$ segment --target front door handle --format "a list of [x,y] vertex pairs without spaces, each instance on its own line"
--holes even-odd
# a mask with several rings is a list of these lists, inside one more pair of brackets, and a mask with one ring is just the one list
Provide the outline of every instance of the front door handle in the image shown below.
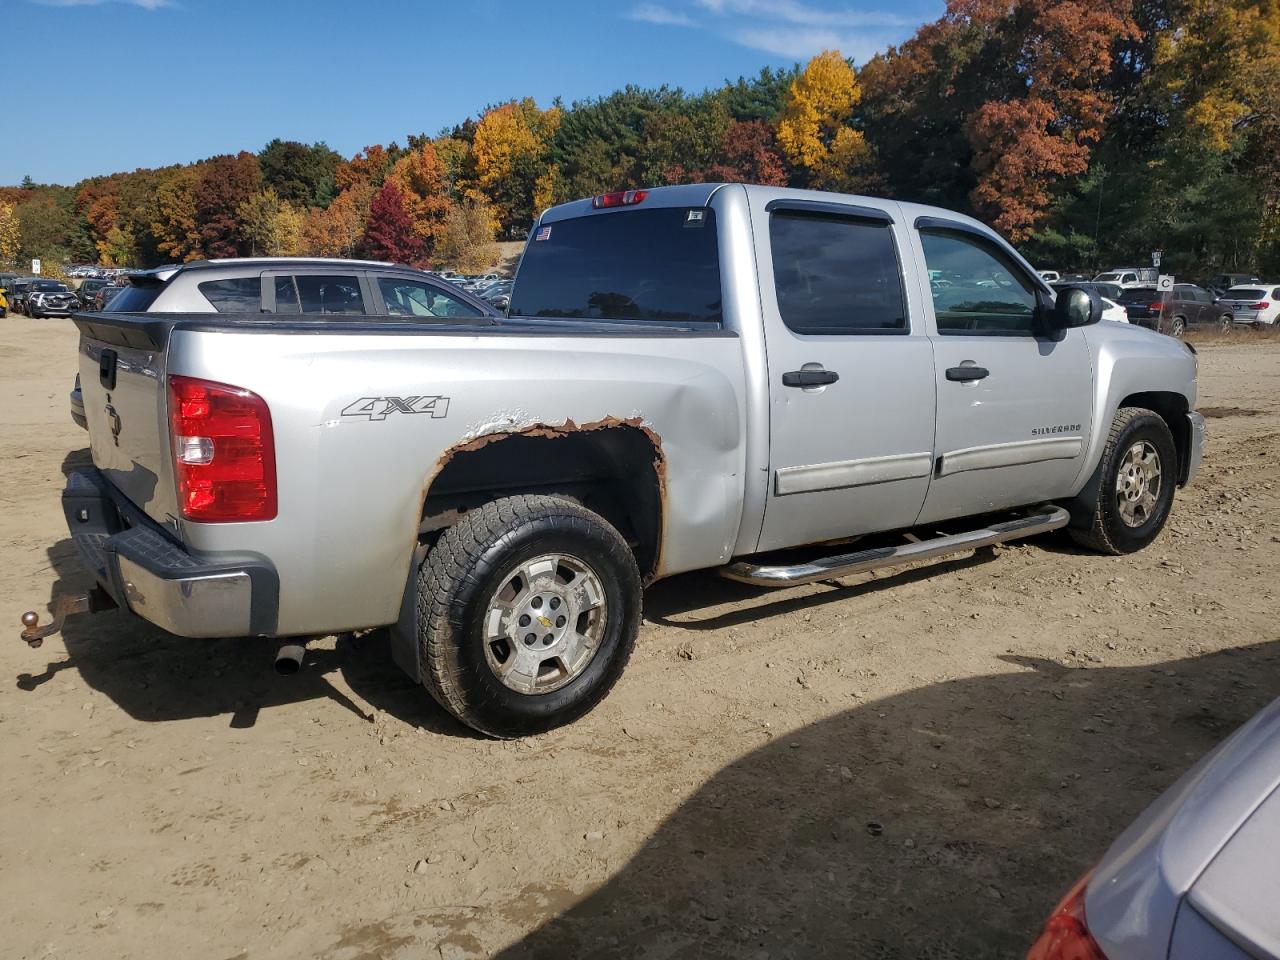
[[982,380],[989,376],[989,371],[986,367],[972,366],[959,366],[946,369],[946,379],[955,382],[966,382]]
[[782,382],[784,386],[801,388],[823,386],[833,384],[839,380],[838,372],[822,369],[802,369],[797,371],[785,372],[782,376]]

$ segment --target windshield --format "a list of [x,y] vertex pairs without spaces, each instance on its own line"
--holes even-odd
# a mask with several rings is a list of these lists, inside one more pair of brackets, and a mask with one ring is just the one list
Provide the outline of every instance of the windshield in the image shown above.
[[715,215],[709,208],[624,209],[555,222],[538,227],[524,255],[512,294],[510,316],[639,320],[720,323],[722,319],[720,277]]
[[1261,289],[1249,288],[1231,288],[1225,295],[1225,299],[1254,300],[1261,300],[1265,295],[1265,291]]
[[55,281],[35,281],[32,285],[33,291],[46,292],[67,292],[68,288],[65,284]]

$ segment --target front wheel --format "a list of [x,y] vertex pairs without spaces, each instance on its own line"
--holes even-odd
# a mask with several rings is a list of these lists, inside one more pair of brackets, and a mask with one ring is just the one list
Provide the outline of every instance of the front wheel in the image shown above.
[[1070,533],[1077,543],[1103,553],[1118,554],[1135,552],[1149,545],[1161,531],[1171,510],[1177,474],[1177,454],[1169,427],[1161,417],[1148,409],[1129,407],[1117,411],[1096,475],[1090,485],[1096,492],[1087,503],[1074,509]]
[[517,496],[500,499],[468,513],[439,538],[419,570],[415,617],[425,685],[434,698],[463,723],[497,738],[536,734],[577,719],[599,703],[618,679],[634,647],[641,613],[641,581],[634,557],[622,536],[605,519],[569,500],[547,496]]

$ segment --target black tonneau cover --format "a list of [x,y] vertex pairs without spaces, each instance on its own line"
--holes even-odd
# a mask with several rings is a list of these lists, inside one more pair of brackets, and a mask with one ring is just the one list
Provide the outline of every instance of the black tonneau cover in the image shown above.
[[308,320],[276,315],[266,319],[262,314],[118,313],[108,312],[75,314],[73,319],[82,334],[111,345],[163,350],[173,330],[217,332],[325,335],[352,333],[386,335],[408,335],[527,336],[531,335],[640,337],[699,336],[736,336],[713,323],[675,324],[663,321],[621,320],[594,320],[480,317],[459,321],[405,321],[376,315],[354,318]]

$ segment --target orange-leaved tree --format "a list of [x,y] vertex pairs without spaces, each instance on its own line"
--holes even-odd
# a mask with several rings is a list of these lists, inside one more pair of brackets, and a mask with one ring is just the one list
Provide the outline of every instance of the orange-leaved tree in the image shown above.
[[977,23],[1000,52],[1002,87],[969,117],[966,130],[974,152],[972,162],[977,181],[971,196],[976,208],[1016,242],[1025,239],[1043,219],[1050,205],[1056,183],[1087,171],[1091,146],[1099,140],[1115,104],[1104,83],[1113,66],[1112,51],[1119,42],[1137,35],[1130,0],[1016,0],[1012,4],[995,0],[950,0],[945,19]]
[[437,239],[443,232],[450,208],[449,189],[446,170],[430,140],[424,140],[420,146],[397,161],[386,176],[387,182],[394,182],[401,191],[403,205],[411,220],[414,231],[421,240],[423,256],[429,258]]

